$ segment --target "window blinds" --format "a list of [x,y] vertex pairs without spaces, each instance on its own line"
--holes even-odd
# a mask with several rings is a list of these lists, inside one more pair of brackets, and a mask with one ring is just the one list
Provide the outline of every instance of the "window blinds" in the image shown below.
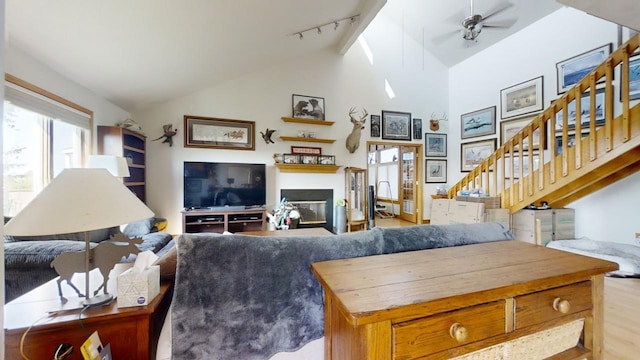
[[90,129],[91,125],[91,115],[54,100],[18,85],[5,80],[5,100],[15,105],[23,108],[46,116],[55,119],[66,122],[84,129]]

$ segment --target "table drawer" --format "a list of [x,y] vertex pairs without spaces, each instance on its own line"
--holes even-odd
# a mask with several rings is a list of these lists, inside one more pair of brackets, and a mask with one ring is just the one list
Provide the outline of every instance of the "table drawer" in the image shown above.
[[552,320],[570,314],[590,309],[592,307],[591,298],[591,282],[587,281],[580,283],[552,289],[516,297],[515,303],[516,307],[515,314],[515,328],[518,329]]
[[432,316],[425,318],[399,324],[393,326],[394,360],[412,359],[488,338],[505,333],[505,301],[498,301],[490,303]]

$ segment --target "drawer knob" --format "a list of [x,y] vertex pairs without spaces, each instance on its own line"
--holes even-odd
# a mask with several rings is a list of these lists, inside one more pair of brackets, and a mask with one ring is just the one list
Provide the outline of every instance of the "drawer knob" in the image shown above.
[[562,299],[558,297],[554,299],[553,304],[553,309],[558,312],[565,314],[569,313],[570,309],[570,303],[568,300]]
[[454,339],[459,343],[462,343],[468,340],[468,332],[466,328],[459,323],[454,323],[450,328],[450,336]]

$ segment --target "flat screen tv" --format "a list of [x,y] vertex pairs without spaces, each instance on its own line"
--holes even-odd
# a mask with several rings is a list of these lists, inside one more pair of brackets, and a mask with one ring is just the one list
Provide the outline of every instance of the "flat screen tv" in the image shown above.
[[202,209],[209,208],[216,209],[221,208],[242,209],[266,206],[266,185],[265,176],[266,164],[207,162],[184,162],[184,209]]

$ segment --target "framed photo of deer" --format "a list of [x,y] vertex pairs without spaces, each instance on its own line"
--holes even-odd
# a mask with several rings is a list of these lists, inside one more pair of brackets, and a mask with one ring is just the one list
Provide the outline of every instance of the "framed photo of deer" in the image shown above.
[[402,140],[411,141],[411,114],[412,113],[382,110],[382,139],[389,140]]
[[255,122],[251,121],[234,120],[184,115],[184,147],[209,148],[244,150],[255,150]]
[[293,94],[292,97],[292,105],[293,109],[292,113],[294,118],[317,120],[325,120],[325,105],[324,98],[312,96]]

